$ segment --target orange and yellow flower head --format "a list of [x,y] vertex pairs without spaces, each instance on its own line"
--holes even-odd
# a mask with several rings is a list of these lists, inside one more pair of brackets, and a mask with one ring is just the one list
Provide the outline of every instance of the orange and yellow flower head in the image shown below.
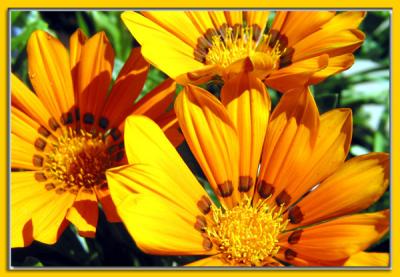
[[[135,38],[142,46],[144,57],[152,64],[174,79],[183,84],[189,83],[200,84],[219,76],[226,81],[242,72],[249,72],[261,79],[269,86],[282,92],[297,87],[317,83],[332,75],[349,68],[354,62],[353,52],[361,45],[365,37],[358,27],[365,15],[365,12],[355,11],[338,13],[327,11],[277,11],[270,27],[266,27],[271,13],[266,11],[144,11],[140,13],[132,12],[123,12],[122,19]],[[160,46],[164,49],[160,53]]]
[[248,71],[227,80],[221,92],[221,101],[203,89],[188,84],[176,99],[175,110],[180,126],[188,144],[209,183],[210,190],[200,184],[160,129],[152,120],[139,116],[128,117],[125,124],[125,143],[128,165],[107,170],[107,178],[112,196],[119,215],[140,249],[147,253],[158,255],[202,255],[209,256],[189,265],[196,266],[281,266],[287,264],[298,266],[388,266],[388,253],[371,253],[364,251],[387,233],[389,226],[389,211],[385,210],[371,213],[359,213],[380,198],[387,188],[389,176],[389,157],[387,153],[372,153],[346,160],[352,136],[352,115],[350,109],[335,109],[320,115],[310,91],[305,87],[285,92],[273,112],[270,115],[270,99],[263,83]]
[[11,231],[11,247],[25,247],[35,240],[48,244],[55,243],[62,232],[69,223],[73,223],[81,235],[91,237],[95,235],[98,216],[98,201],[100,202],[108,220],[112,222],[120,220],[110,196],[105,174],[106,169],[126,163],[123,135],[123,125],[125,117],[131,114],[139,114],[148,116],[156,121],[174,143],[179,144],[181,140],[174,111],[166,112],[175,97],[175,81],[168,79],[135,104],[134,102],[141,92],[150,66],[142,56],[139,48],[133,49],[128,59],[109,92],[114,61],[114,51],[105,34],[101,31],[89,39],[78,29],[70,38],[70,49],[69,53],[58,39],[43,31],[35,31],[30,37],[27,47],[29,76],[35,94],[15,75],[11,76]]

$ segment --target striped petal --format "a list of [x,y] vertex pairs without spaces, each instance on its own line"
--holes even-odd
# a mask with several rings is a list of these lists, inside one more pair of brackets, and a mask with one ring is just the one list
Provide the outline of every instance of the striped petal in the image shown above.
[[359,266],[368,267],[385,267],[389,266],[389,253],[364,252],[360,252],[354,255],[353,255],[346,261],[344,265],[347,266],[354,266],[361,267]]

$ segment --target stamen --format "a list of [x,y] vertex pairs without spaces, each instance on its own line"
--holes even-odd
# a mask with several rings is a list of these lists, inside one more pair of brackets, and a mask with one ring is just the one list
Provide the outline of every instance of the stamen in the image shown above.
[[288,221],[283,219],[282,215],[283,211],[283,205],[278,209],[275,207],[271,209],[267,203],[267,199],[261,200],[253,206],[251,199],[247,197],[236,206],[228,210],[221,208],[211,207],[213,224],[209,224],[205,229],[208,236],[220,252],[223,259],[227,262],[233,265],[246,265],[255,266],[264,265],[272,262],[272,258],[278,253],[280,247],[277,245],[278,241],[278,235],[287,228]]

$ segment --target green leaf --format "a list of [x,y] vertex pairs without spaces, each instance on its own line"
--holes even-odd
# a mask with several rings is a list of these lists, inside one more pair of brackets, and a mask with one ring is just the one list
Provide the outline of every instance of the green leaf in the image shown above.
[[44,266],[40,260],[38,258],[30,256],[27,256],[24,261],[22,265],[22,266],[35,267],[42,267]]
[[318,106],[320,113],[323,113],[332,109],[336,108],[338,103],[338,94],[328,93],[325,93],[321,94],[317,94],[315,97],[316,102]]

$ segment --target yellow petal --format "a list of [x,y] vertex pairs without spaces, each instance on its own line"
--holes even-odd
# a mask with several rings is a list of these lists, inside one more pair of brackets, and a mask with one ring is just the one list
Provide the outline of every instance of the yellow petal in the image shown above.
[[354,255],[353,255],[346,261],[344,265],[347,266],[366,266],[381,267],[385,267],[389,266],[389,253],[366,252],[360,252]]
[[141,92],[147,76],[149,68],[149,64],[144,59],[140,52],[140,48],[133,48],[129,57],[119,74],[117,79],[114,84],[110,94],[107,99],[105,106],[102,112],[102,116],[108,120],[109,124],[108,128],[117,127],[134,109],[134,102]]
[[[336,261],[347,258],[365,249],[382,238],[389,228],[389,217],[390,215],[388,209],[377,213],[359,214],[343,217],[337,219],[300,230],[283,234],[279,239],[279,243],[285,251],[278,257],[290,263],[293,256],[301,259],[313,261],[321,263],[325,261]],[[296,231],[297,235],[293,235]]]
[[73,205],[76,195],[66,191],[62,192],[58,192],[58,189],[49,191],[42,207],[33,212],[32,218],[33,228],[33,235],[35,240],[48,244],[52,244],[56,242],[61,234],[64,230],[67,225],[65,223],[65,219],[68,209]]
[[242,26],[243,24],[243,16],[242,11],[224,11],[224,16],[225,14],[226,21],[230,27],[235,27],[235,25],[239,25]]
[[59,40],[44,31],[39,30],[34,32],[30,37],[28,41],[27,47],[29,74],[30,80],[38,96],[58,122],[63,113],[70,112],[75,103],[73,85],[70,70],[68,52]]
[[36,170],[40,170],[44,165],[45,153],[40,152],[35,148],[33,144],[30,143],[13,133],[11,133],[10,142],[11,140],[11,168],[19,169]]
[[229,206],[233,205],[238,199],[238,177],[239,155],[239,142],[235,127],[230,118],[224,106],[212,95],[208,92],[200,88],[189,85],[179,94],[175,102],[175,111],[183,133],[189,145],[191,150],[199,163],[211,186],[222,202]]
[[107,171],[107,178],[112,197],[122,220],[138,246],[143,252],[160,255],[180,255],[213,254],[213,251],[206,250],[203,246],[203,238],[201,232],[195,229],[196,217],[202,215],[197,203],[206,193],[199,184],[195,182],[189,183],[170,171],[166,171],[155,164],[135,164],[112,169]]
[[81,236],[89,237],[93,237],[95,236],[98,217],[98,207],[97,200],[95,192],[91,189],[86,188],[82,187],[78,192],[76,199],[72,206],[67,213],[66,218],[69,221],[74,224],[78,231]]
[[36,180],[35,176],[41,172],[36,171],[31,171],[27,172],[11,172],[11,192],[10,196],[11,208],[10,214],[11,220],[11,247],[24,247],[29,245],[33,239],[33,231],[31,219],[33,212],[41,208],[46,202],[46,197],[48,194],[43,183]]
[[335,109],[328,112],[321,116],[319,129],[316,143],[312,149],[312,153],[302,170],[296,177],[296,181],[287,185],[286,192],[294,199],[298,199],[313,187],[334,172],[341,166],[347,156],[350,146],[352,134],[352,121],[351,110],[342,108],[343,109]]
[[[195,48],[189,45],[175,35],[139,13],[131,12],[124,12],[121,16],[122,20],[138,42],[142,45],[142,54],[152,65],[164,72],[171,78],[175,79],[181,75],[201,68],[204,66],[202,62],[195,60],[194,55]],[[161,54],[160,56],[159,45],[163,46],[162,56]],[[181,30],[181,26],[186,26],[182,25],[178,28]]]
[[309,90],[305,88],[301,89],[295,90],[284,94],[271,116],[267,132],[263,150],[261,167],[257,189],[258,193],[254,195],[256,201],[259,197],[266,198],[272,193],[272,197],[267,201],[275,201],[278,205],[291,203],[296,200],[285,190],[296,183],[298,178],[302,176],[312,154],[315,145],[319,127],[319,114],[313,98]]
[[347,29],[355,29],[360,25],[361,21],[365,18],[367,12],[363,11],[347,11],[338,14],[334,17],[328,22],[322,26],[322,29],[329,30],[333,32],[335,31]]
[[258,79],[247,74],[242,74],[226,83],[221,90],[221,101],[226,108],[231,119],[237,131],[239,139],[240,156],[239,163],[239,191],[248,193],[250,197],[253,193],[254,187],[263,145],[267,128],[271,104],[269,96],[263,83]]
[[99,116],[105,102],[109,86],[111,81],[111,77],[114,63],[114,52],[108,39],[104,32],[100,32],[95,35],[86,41],[82,48],[80,61],[78,67],[79,77],[77,81],[78,83],[79,105],[81,122],[88,124],[93,124],[87,122],[85,118],[87,114],[91,114],[95,118]]
[[286,91],[304,86],[310,82],[310,78],[317,72],[327,67],[328,65],[329,59],[328,55],[323,55],[315,57],[305,60],[299,61],[275,71],[270,74],[265,81],[267,85],[281,92],[285,92]]
[[264,34],[264,31],[267,26],[267,23],[270,12],[268,11],[244,11],[243,13],[247,26],[251,26],[253,29],[253,38],[256,42],[260,35]]
[[320,184],[320,186],[312,192],[297,205],[296,212],[297,214],[301,213],[303,220],[298,224],[305,225],[351,213],[360,211],[368,207],[380,198],[386,190],[388,186],[389,172],[389,156],[385,153],[373,153],[364,155],[351,159],[345,163],[334,173]]

